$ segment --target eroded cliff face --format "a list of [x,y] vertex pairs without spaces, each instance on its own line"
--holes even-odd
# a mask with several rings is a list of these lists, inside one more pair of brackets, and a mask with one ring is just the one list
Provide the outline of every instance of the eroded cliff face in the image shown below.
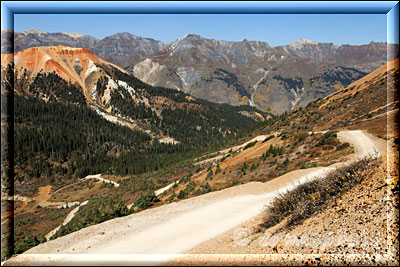
[[56,46],[54,47],[37,47],[31,48],[12,54],[6,54],[2,55],[2,66],[6,66],[9,62],[13,61],[17,72],[15,77],[19,78],[24,75],[28,78],[32,79],[39,73],[47,73],[54,72],[66,81],[72,84],[77,84],[81,87],[86,98],[90,100],[99,77],[104,75],[104,71],[96,65],[106,64],[117,68],[121,71],[126,72],[118,66],[109,63],[98,57],[86,48],[73,48],[65,46]]

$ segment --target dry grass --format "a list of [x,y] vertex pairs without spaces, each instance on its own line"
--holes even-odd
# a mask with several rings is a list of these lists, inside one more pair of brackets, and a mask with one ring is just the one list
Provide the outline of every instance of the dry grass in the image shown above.
[[314,214],[322,210],[327,202],[334,197],[338,196],[348,191],[353,187],[358,184],[368,175],[365,175],[378,166],[379,160],[375,157],[365,157],[359,161],[338,169],[332,172],[322,179],[317,179],[301,184],[295,189],[279,196],[275,200],[269,207],[266,213],[264,221],[260,226],[260,230],[266,229],[274,226],[285,220],[287,221],[285,227],[288,228],[298,225]]
[[321,156],[318,161],[320,162],[319,166],[328,166],[332,164],[333,162],[339,158],[343,158],[345,156],[353,153],[354,152],[354,148],[351,146],[349,146],[345,148],[340,150],[335,150],[334,152]]

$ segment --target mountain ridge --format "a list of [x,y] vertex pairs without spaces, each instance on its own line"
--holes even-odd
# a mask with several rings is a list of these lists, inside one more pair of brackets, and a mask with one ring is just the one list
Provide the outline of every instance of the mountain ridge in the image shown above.
[[[62,44],[74,47],[86,47],[96,55],[121,67],[133,74],[139,79],[153,86],[160,86],[180,90],[196,97],[219,103],[227,103],[231,105],[252,105],[261,110],[278,114],[303,106],[315,99],[329,94],[343,87],[385,64],[387,60],[396,55],[398,46],[389,44],[372,42],[364,45],[344,45],[338,46],[331,43],[322,43],[303,39],[295,40],[290,45],[271,47],[267,42],[246,40],[235,42],[204,38],[197,34],[187,34],[172,42],[166,43],[149,38],[140,37],[127,32],[114,34],[100,40],[86,35],[79,37],[75,35],[59,33],[19,33],[14,33],[16,51],[32,46],[39,46],[49,44]],[[2,53],[12,48],[2,45]]]

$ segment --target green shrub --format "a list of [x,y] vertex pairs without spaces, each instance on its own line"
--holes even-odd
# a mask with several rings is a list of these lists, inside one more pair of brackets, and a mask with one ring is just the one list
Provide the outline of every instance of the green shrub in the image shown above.
[[239,180],[235,180],[232,182],[232,186],[238,185],[239,184]]
[[269,136],[262,141],[262,143],[264,143],[271,139],[275,138],[275,135],[271,135]]
[[145,195],[144,196],[141,192],[138,198],[134,203],[134,207],[135,206],[140,209],[146,209],[152,206],[152,203],[160,201],[153,191],[151,190]]
[[254,141],[249,143],[244,147],[243,151],[244,150],[245,150],[249,148],[254,146],[257,142],[258,141]]
[[211,187],[207,182],[206,184],[203,190],[202,189],[202,194],[208,193],[212,191]]
[[213,171],[214,170],[210,169],[206,177],[206,180],[212,180],[213,172]]
[[215,172],[215,174],[216,174],[222,171],[222,168],[221,170],[220,166],[218,162]]
[[184,190],[180,190],[178,194],[177,199],[184,199],[188,197],[188,193]]
[[255,163],[254,162],[251,166],[250,170],[253,171],[259,166]]

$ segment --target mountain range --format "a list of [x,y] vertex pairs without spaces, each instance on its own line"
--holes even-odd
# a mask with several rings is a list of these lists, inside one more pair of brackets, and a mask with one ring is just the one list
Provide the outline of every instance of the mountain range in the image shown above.
[[[321,43],[305,39],[300,39],[284,46],[271,47],[267,42],[244,40],[240,42],[234,42],[203,38],[196,34],[188,34],[168,44],[149,38],[140,37],[126,32],[108,36],[100,40],[91,36],[74,33],[49,33],[38,30],[31,30],[23,32],[2,31],[2,39],[14,37],[14,51],[18,52],[31,47],[63,45],[72,47],[87,48],[96,55],[126,70],[142,81],[154,86],[160,86],[180,90],[193,96],[214,102],[235,105],[251,105],[261,110],[279,114],[299,106],[304,106],[314,99],[322,97],[341,89],[370,72],[382,66],[394,57],[399,46],[373,42],[363,45],[336,45],[332,43]],[[3,45],[2,54],[11,52],[12,46]]]
[[248,129],[257,121],[265,120],[268,115],[253,107],[247,106],[236,106],[214,103],[193,97],[183,92],[173,89],[151,86],[139,80],[123,69],[98,57],[86,48],[73,48],[65,46],[44,46],[30,48],[11,54],[2,55],[2,76],[6,80],[11,79],[10,73],[14,73],[14,91],[15,151],[16,187],[20,192],[33,191],[40,185],[68,180],[99,172],[116,172],[121,175],[141,173],[173,165],[230,142],[241,136],[242,131]]

